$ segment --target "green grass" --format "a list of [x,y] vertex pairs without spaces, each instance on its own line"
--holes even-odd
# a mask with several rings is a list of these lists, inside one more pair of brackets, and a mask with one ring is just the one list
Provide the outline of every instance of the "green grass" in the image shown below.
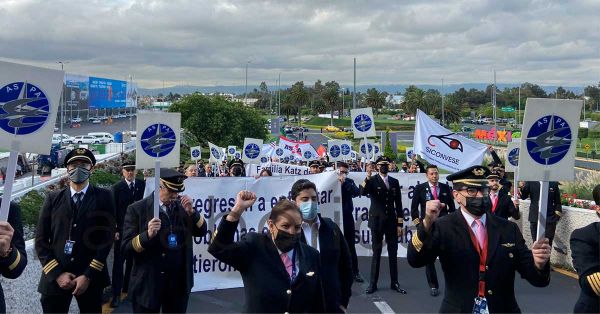
[[[379,119],[375,118],[375,126],[377,130],[384,130],[389,127],[392,130],[414,130],[415,125],[415,121],[405,121],[395,120]],[[314,117],[302,125],[311,128],[319,128],[329,126],[332,119],[328,118]],[[339,119],[333,119],[333,125],[337,127],[350,127],[351,123],[350,118],[343,118]]]

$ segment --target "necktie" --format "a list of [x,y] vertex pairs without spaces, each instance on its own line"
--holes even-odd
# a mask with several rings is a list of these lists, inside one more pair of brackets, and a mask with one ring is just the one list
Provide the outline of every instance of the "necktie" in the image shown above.
[[280,257],[291,280],[292,272],[292,266],[293,268],[292,262],[290,258],[287,253],[281,253]]
[[480,246],[480,248],[483,248],[483,246],[486,234],[485,226],[483,224],[480,219],[477,219],[473,222],[477,225],[476,236]]
[[437,185],[434,185],[432,186],[433,190],[433,196],[435,200],[438,200]]
[[75,204],[77,210],[80,206],[81,205],[83,196],[83,192],[78,192],[74,194],[73,200]]
[[134,192],[134,185],[132,181],[129,185],[129,188],[132,195]]
[[386,177],[384,178],[383,179],[383,180],[385,184],[386,188],[390,189],[389,188],[389,185],[387,177]]

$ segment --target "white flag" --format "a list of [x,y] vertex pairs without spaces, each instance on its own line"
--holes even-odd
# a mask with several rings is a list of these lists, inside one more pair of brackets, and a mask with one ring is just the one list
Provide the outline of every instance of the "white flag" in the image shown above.
[[354,134],[354,138],[372,137],[376,136],[375,127],[373,116],[372,108],[368,107],[370,108],[351,109],[351,115],[352,127]]
[[245,138],[244,143],[243,149],[241,153],[242,155],[242,162],[250,164],[259,164],[260,162],[261,151],[263,144],[263,140],[250,138]]
[[218,146],[213,144],[210,142],[208,142],[210,154],[209,161],[211,163],[218,163],[222,160],[223,156],[223,151],[224,149]]
[[329,161],[336,161],[343,160],[342,152],[341,151],[341,147],[342,141],[338,140],[329,140],[328,143],[328,149]]
[[194,146],[196,147],[191,147],[190,150],[191,160],[195,160],[194,161],[201,159],[201,147],[199,146]]
[[483,144],[477,142],[459,135],[445,128],[437,123],[423,112],[418,110],[417,115],[417,119],[414,137],[414,153],[420,156],[428,162],[448,171],[455,172],[476,165],[480,165],[487,150],[487,145]]
[[303,145],[302,152],[302,158],[304,161],[308,161],[317,160],[318,158],[318,154],[314,148],[309,144],[310,145]]

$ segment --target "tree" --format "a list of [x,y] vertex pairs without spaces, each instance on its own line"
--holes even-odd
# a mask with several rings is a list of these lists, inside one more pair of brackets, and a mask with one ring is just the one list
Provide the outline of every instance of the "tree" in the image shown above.
[[339,106],[340,95],[339,94],[339,85],[336,81],[331,81],[326,83],[323,89],[321,96],[325,104],[325,106],[331,113],[331,125],[333,125],[333,118],[335,109]]
[[385,95],[374,88],[369,88],[371,89],[368,89],[365,96],[364,101],[367,107],[371,107],[374,109],[376,117],[378,114],[380,109],[382,109],[385,103]]
[[386,128],[386,139],[384,149],[384,156],[385,156],[395,161],[397,156],[394,153],[393,148],[391,144],[390,133],[390,127]]
[[306,89],[305,89],[303,81],[298,81],[292,86],[289,97],[290,103],[296,106],[298,115],[299,122],[301,125],[301,111],[304,106],[308,101],[309,95]]
[[413,116],[417,116],[416,115],[417,108],[418,109],[424,110],[425,108],[424,91],[415,86],[411,85],[406,89],[405,96],[405,100],[403,104],[403,108],[406,113]]
[[181,112],[181,126],[192,133],[204,144],[209,141],[220,146],[235,145],[239,146],[243,145],[244,139],[248,137],[262,139],[266,139],[268,133],[265,125],[267,122],[256,109],[242,105],[241,103],[232,102],[222,97],[218,96],[209,97],[198,94],[194,94],[185,96],[173,104],[169,109],[170,112]]
[[[445,123],[447,124],[460,122],[461,118],[462,105],[459,102],[457,98],[454,94],[450,94],[444,97],[444,115]],[[441,109],[440,112],[436,117],[441,119]]]
[[439,91],[435,89],[430,89],[425,92],[423,101],[425,105],[422,110],[429,115],[441,116],[441,95]]

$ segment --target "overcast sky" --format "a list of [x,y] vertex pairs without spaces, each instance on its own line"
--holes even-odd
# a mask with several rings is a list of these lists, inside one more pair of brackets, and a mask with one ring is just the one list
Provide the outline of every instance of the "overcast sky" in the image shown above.
[[250,86],[265,81],[272,86],[280,72],[283,84],[302,80],[311,85],[316,79],[339,81],[346,87],[352,84],[353,57],[357,57],[357,84],[374,84],[439,83],[442,77],[447,84],[474,82],[491,82],[495,68],[498,82],[511,83],[527,81],[544,85],[578,86],[598,83],[600,79],[600,0],[575,1],[494,0],[386,1],[264,1],[137,0],[66,0],[0,0],[0,59],[58,68],[57,60],[67,60],[66,72],[121,79],[126,79],[130,73],[142,87],[154,87],[186,84],[199,85],[243,85],[246,62],[250,60],[248,73]]

